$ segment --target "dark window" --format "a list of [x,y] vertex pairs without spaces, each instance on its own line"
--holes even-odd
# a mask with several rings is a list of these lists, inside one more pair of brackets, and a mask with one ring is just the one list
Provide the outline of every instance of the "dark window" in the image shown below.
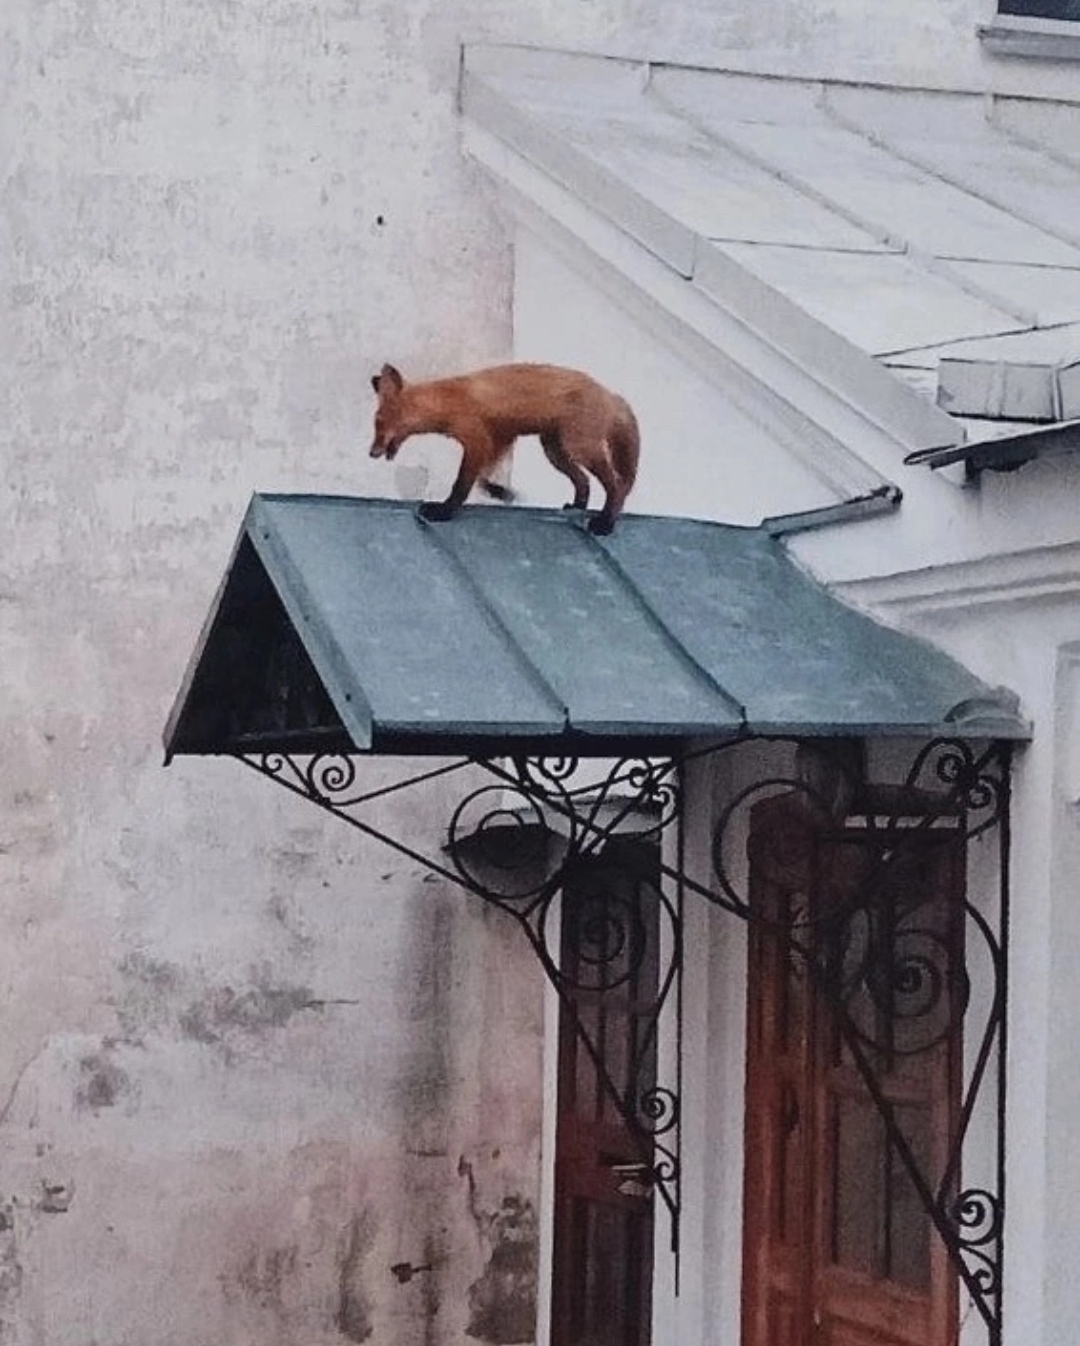
[[999,14],[1080,22],[1080,0],[999,0]]

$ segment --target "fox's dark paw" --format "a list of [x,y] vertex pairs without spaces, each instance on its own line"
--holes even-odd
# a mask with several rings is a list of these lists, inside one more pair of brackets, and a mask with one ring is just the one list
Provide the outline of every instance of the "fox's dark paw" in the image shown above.
[[418,517],[429,522],[443,522],[449,520],[455,512],[455,507],[444,502],[423,502],[417,510]]
[[579,503],[576,501],[572,501],[563,505],[561,509],[568,511],[574,511],[581,512],[587,507],[587,503]]
[[602,513],[596,515],[589,520],[588,527],[589,532],[597,536],[605,536],[612,533],[614,525],[614,519]]

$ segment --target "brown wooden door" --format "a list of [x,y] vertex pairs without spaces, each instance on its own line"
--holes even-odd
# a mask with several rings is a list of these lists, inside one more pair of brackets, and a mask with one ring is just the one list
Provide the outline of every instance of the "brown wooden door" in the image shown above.
[[655,1029],[653,1014],[657,989],[658,859],[655,847],[618,839],[609,843],[600,857],[582,862],[563,892],[561,967],[574,1008],[563,1007],[560,1019],[551,1346],[650,1346],[654,1198],[648,1174],[652,1153],[643,1137],[623,1119],[604,1077],[627,1098],[639,1098],[655,1084]]
[[[956,1346],[958,1289],[948,1255],[855,1059],[862,1053],[908,1147],[932,1187],[943,1181],[956,1122],[960,1070],[957,1000],[962,983],[963,848],[946,828],[898,833],[816,821],[790,800],[760,809],[751,828],[751,891],[756,917],[750,935],[745,1215],[744,1346]],[[831,998],[838,993],[854,1043],[843,1033]]]

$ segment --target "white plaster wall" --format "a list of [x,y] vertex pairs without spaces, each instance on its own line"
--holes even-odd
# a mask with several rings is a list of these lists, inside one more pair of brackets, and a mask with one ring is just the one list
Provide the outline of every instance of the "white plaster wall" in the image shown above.
[[870,576],[887,577],[969,562],[986,564],[988,584],[997,558],[1046,548],[1048,570],[1060,567],[1050,559],[1050,549],[1073,548],[1079,536],[1074,502],[1080,489],[1080,459],[1074,454],[1036,460],[1010,473],[983,472],[975,484],[963,485],[962,471],[951,469],[933,473],[927,467],[906,467],[898,457],[889,474],[905,494],[902,508],[887,518],[792,537],[792,551],[826,582],[860,581]]

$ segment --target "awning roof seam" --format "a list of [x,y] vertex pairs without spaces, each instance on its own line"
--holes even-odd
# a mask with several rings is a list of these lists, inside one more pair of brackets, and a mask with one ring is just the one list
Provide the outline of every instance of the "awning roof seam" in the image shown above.
[[707,682],[719,698],[728,705],[745,727],[747,721],[747,711],[745,705],[720,684],[710,671],[690,650],[686,645],[677,639],[625,567],[618,560],[607,546],[601,546],[600,551],[605,564],[615,573],[626,586],[649,623],[658,631],[671,647],[676,656]]
[[442,542],[442,525],[430,523],[418,515],[418,520],[429,543],[456,572],[491,625],[499,631],[514,654],[525,673],[549,701],[561,717],[565,728],[570,728],[570,711],[564,699],[534,663],[528,659],[510,628],[476,583],[468,569],[450,548]]

